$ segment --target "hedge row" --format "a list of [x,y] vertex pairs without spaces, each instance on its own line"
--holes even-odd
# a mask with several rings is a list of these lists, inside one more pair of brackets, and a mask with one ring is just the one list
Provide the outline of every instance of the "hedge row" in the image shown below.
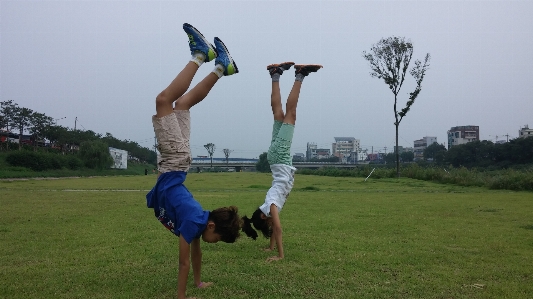
[[73,155],[61,155],[45,152],[23,151],[15,151],[9,153],[6,158],[6,162],[15,167],[25,167],[35,171],[40,171],[66,168],[74,170],[80,169],[83,165],[82,160]]
[[[486,171],[474,169],[460,168],[452,168],[448,169],[436,167],[421,167],[416,164],[411,164],[401,168],[401,176],[416,179],[441,183],[465,186],[471,186],[486,187],[490,189],[499,189],[521,191],[533,191],[533,166],[523,167],[519,170],[511,169],[496,171]],[[371,178],[377,179],[384,178],[392,178],[396,177],[396,168],[376,167],[363,166],[351,170],[332,168],[323,168],[315,170],[305,169],[298,170],[298,174],[304,174],[328,176],[341,177],[366,177],[372,172]]]

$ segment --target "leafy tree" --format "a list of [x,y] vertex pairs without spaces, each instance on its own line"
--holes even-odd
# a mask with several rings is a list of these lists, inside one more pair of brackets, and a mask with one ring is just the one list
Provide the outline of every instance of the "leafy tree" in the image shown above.
[[401,121],[413,105],[421,90],[421,86],[425,73],[429,66],[430,54],[426,54],[424,62],[417,60],[414,62],[414,66],[409,72],[416,81],[416,87],[414,91],[409,94],[409,98],[404,108],[398,111],[398,95],[405,80],[407,71],[413,54],[413,46],[410,40],[407,40],[403,37],[392,37],[382,39],[377,43],[372,46],[370,52],[363,51],[363,57],[369,62],[371,69],[371,76],[379,79],[383,79],[394,95],[394,106],[393,110],[395,118],[396,140],[396,145],[395,149],[396,159],[397,176],[400,176],[399,167],[398,136],[399,125]]
[[18,105],[11,100],[7,101],[4,101],[0,102],[0,129],[4,129],[4,128],[8,131],[9,131],[10,123],[11,125],[14,115],[14,110],[17,106]]
[[11,126],[19,130],[19,151],[22,147],[22,138],[24,130],[30,126],[31,124],[31,119],[33,112],[34,111],[28,108],[16,106],[13,110],[14,111],[13,120]]
[[89,168],[102,170],[102,169],[111,167],[113,160],[109,152],[109,149],[107,144],[101,141],[85,141],[80,144],[79,156],[82,160],[84,162],[85,166]]
[[209,144],[204,145],[204,149],[205,147],[211,159],[211,168],[213,168],[213,155],[215,151],[216,147],[215,144],[211,143],[207,143]]
[[[0,129],[4,129],[4,127],[7,132],[11,131],[9,130],[12,123],[14,118],[14,110],[17,106],[18,105],[11,100],[8,101],[4,101],[0,102]],[[9,146],[8,142],[6,142],[6,151],[9,147]],[[6,141],[10,141],[9,140],[9,138],[6,138]]]
[[402,162],[412,162],[414,159],[414,153],[410,151],[405,151],[400,154],[400,159],[401,157]]
[[259,160],[256,164],[256,170],[260,172],[270,172],[270,166],[267,157],[267,153],[265,152],[259,156]]
[[44,113],[33,112],[30,118],[30,126],[29,131],[33,136],[33,140],[34,150],[36,150],[38,141],[43,139],[46,131],[49,128],[53,121],[53,118],[45,115]]
[[223,149],[223,152],[225,156],[226,160],[226,164],[230,163],[229,162],[229,155],[231,154],[232,150],[228,149]]
[[444,145],[443,144],[439,144],[435,141],[434,143],[430,145],[425,149],[424,148],[423,156],[425,160],[427,160],[432,159],[435,163],[439,164],[443,163],[446,156],[447,151]]
[[63,144],[61,141],[66,139],[66,135],[68,134],[68,128],[61,126],[55,125],[51,125],[45,130],[44,134],[44,138],[48,139],[52,145],[57,145],[61,146]]
[[396,161],[396,154],[391,152],[392,153],[389,153],[385,155],[384,154],[384,159],[386,164],[394,165]]

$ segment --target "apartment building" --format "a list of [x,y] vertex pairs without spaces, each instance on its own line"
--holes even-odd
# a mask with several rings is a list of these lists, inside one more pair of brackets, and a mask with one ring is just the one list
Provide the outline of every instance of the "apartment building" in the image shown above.
[[318,148],[316,144],[314,143],[309,143],[308,141],[307,146],[306,155],[306,160],[309,161],[313,159],[325,159],[330,157],[331,155],[330,149],[328,149]]
[[453,146],[463,144],[474,141],[479,141],[479,126],[467,125],[469,126],[459,126],[453,127],[447,131],[448,141],[448,150]]
[[414,141],[414,146],[413,150],[414,154],[414,159],[415,161],[419,160],[423,160],[423,154],[425,149],[430,145],[437,142],[437,137],[430,137],[426,136],[421,139],[417,140]]
[[533,137],[533,129],[528,128],[528,125],[525,125],[524,127],[519,130],[519,131],[518,137],[520,138]]
[[336,143],[332,143],[332,154],[342,159],[344,157],[348,157],[352,155],[352,153],[356,153],[360,151],[360,143],[359,139],[355,139],[354,137],[334,137]]

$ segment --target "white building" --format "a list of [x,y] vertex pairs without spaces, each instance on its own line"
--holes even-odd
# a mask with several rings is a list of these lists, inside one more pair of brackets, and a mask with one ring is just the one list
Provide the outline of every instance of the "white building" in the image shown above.
[[423,158],[423,154],[425,149],[432,144],[437,142],[437,137],[430,137],[426,136],[421,139],[417,140],[414,141],[414,146],[413,150],[414,154],[414,160],[422,160]]
[[479,141],[479,126],[468,125],[470,126],[459,126],[453,127],[447,132],[448,138],[448,150],[453,146],[463,144],[474,141]]
[[332,155],[339,157],[341,162],[345,162],[350,157],[356,157],[357,153],[361,151],[360,147],[360,143],[359,139],[355,139],[354,137],[334,137],[336,143],[332,143]]
[[306,157],[307,161],[311,161],[313,159],[326,159],[330,157],[331,153],[329,149],[324,149],[318,148],[316,144],[314,143],[307,143]]
[[525,125],[523,129],[522,127],[519,131],[519,133],[518,137],[520,138],[533,137],[533,129],[528,128],[528,125]]

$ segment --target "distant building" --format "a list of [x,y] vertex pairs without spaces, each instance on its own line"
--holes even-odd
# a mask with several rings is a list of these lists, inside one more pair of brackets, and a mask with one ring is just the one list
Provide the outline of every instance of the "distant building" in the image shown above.
[[334,137],[335,141],[332,145],[332,155],[338,157],[340,161],[345,163],[348,162],[349,157],[356,157],[357,153],[361,151],[360,147],[360,143],[359,139],[355,139],[354,137]]
[[324,149],[318,148],[316,144],[314,143],[307,143],[307,149],[305,157],[307,161],[311,161],[313,159],[326,159],[331,157],[331,153],[329,149]]
[[304,162],[305,160],[305,154],[301,153],[295,153],[292,158],[294,162]]
[[404,152],[414,152],[414,148],[412,147],[408,147],[398,146],[398,153],[400,153],[400,154]]
[[520,138],[533,137],[533,129],[528,128],[528,125],[525,125],[523,129],[522,127],[519,131],[519,133],[518,137]]
[[414,155],[414,159],[415,161],[419,160],[423,160],[423,154],[425,149],[430,145],[437,142],[437,137],[430,137],[426,136],[421,139],[417,140],[414,141],[414,151],[413,149]]
[[479,126],[468,125],[470,126],[459,126],[453,127],[447,132],[448,138],[448,148],[449,150],[452,146],[464,144],[474,141],[479,141]]
[[308,141],[307,145],[306,156],[306,160],[309,161],[314,158],[316,158],[316,153],[317,145],[314,143],[309,143]]
[[366,161],[368,158],[367,152],[365,151],[360,151],[358,152],[356,157],[357,161]]

